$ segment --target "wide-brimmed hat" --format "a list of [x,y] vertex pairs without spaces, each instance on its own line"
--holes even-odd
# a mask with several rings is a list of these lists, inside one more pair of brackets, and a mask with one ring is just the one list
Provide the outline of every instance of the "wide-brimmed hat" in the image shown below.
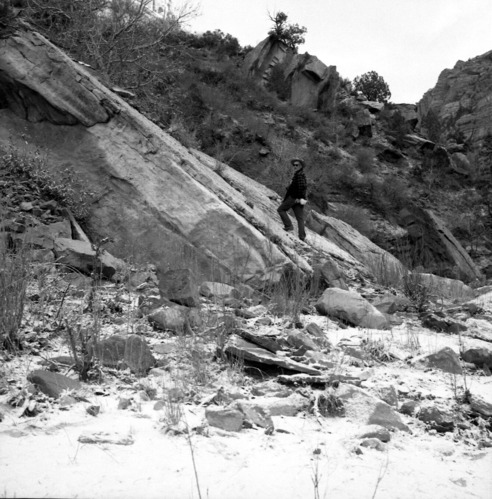
[[305,165],[305,164],[303,160],[299,158],[294,158],[290,160],[292,165],[297,162],[299,162],[304,169]]

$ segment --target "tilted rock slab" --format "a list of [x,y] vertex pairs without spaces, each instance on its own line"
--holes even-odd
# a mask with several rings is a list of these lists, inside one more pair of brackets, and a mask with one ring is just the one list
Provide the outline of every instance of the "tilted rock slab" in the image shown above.
[[[177,268],[173,259],[178,255],[182,262],[195,262],[204,273],[236,272],[240,268],[244,274],[253,274],[270,265],[289,262],[289,257],[268,239],[256,226],[267,226],[267,219],[246,204],[247,198],[213,171],[217,164],[213,159],[211,168],[96,80],[86,69],[72,60],[42,36],[21,28],[10,37],[0,40],[0,90],[7,105],[0,112],[0,144],[5,146],[11,143],[26,152],[38,149],[48,152],[47,166],[55,175],[68,168],[84,188],[95,193],[88,224],[91,235],[110,236],[114,242],[106,248],[117,256],[143,253],[147,258],[170,268]],[[310,266],[301,258],[298,266],[309,272]],[[280,234],[282,229],[279,221],[276,228]],[[269,218],[276,218],[273,211]]]

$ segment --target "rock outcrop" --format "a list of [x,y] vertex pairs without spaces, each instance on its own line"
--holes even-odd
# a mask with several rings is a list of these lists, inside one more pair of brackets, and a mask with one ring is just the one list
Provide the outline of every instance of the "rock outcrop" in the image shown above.
[[446,227],[444,223],[434,212],[413,206],[409,209],[403,209],[400,213],[400,224],[407,230],[406,243],[403,239],[397,246],[396,250],[401,260],[408,263],[412,267],[422,266],[441,276],[455,278],[468,282],[481,278],[480,272],[466,251]]
[[492,132],[492,100],[491,96],[492,86],[492,50],[482,55],[466,61],[458,61],[453,69],[446,69],[442,71],[434,88],[425,93],[418,105],[418,111],[421,130],[425,132],[423,121],[431,110],[436,114],[443,127],[445,132],[448,136],[457,132],[464,135],[467,140],[473,144],[480,142],[488,133]]
[[277,64],[281,64],[284,71],[284,76],[290,85],[290,102],[294,105],[318,110],[329,111],[333,110],[337,93],[340,83],[340,78],[335,66],[327,66],[316,57],[309,54],[295,54],[282,42],[269,37],[264,40],[246,56],[243,68],[246,74],[266,84],[269,80],[271,72]]

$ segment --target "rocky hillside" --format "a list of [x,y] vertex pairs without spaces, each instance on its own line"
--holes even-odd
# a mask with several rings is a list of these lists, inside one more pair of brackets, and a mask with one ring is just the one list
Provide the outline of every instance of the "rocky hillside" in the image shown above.
[[419,129],[424,133],[428,133],[429,123],[426,128],[426,119],[431,112],[437,117],[442,129],[443,136],[450,139],[463,138],[472,149],[474,145],[480,144],[487,135],[492,133],[492,98],[492,50],[484,54],[465,61],[458,61],[453,69],[444,69],[439,76],[436,86],[427,92],[418,104],[418,111],[420,119]]
[[[244,68],[192,47],[180,70],[180,82],[193,74],[193,83],[183,88],[175,81],[160,81],[151,93],[136,95],[106,86],[96,74],[30,27],[21,23],[0,29],[0,487],[6,497],[197,497],[251,498],[360,497],[456,499],[485,496],[490,489],[492,400],[492,292],[487,279],[487,244],[474,239],[474,260],[442,220],[461,211],[475,188],[447,148],[415,133],[414,110],[371,102],[352,93],[347,82],[330,87],[335,71],[305,57],[285,73],[292,88],[309,89],[309,103],[321,106],[318,112],[292,106],[249,79],[232,81]],[[312,162],[307,242],[283,231],[276,212],[287,178],[284,166],[294,154]]]

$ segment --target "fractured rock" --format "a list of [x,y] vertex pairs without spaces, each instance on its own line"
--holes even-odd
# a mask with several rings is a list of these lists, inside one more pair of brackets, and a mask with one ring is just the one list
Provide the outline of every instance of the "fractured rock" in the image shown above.
[[124,262],[114,257],[103,249],[98,257],[96,251],[92,248],[91,244],[85,241],[74,240],[66,238],[57,238],[54,242],[54,252],[58,262],[65,265],[69,268],[73,268],[85,274],[89,274],[96,272],[106,279],[111,279],[116,272],[124,267]]
[[320,371],[309,366],[292,360],[287,357],[282,357],[275,354],[249,342],[236,335],[232,335],[229,339],[225,347],[224,352],[228,354],[243,360],[274,366],[297,372],[318,375]]

